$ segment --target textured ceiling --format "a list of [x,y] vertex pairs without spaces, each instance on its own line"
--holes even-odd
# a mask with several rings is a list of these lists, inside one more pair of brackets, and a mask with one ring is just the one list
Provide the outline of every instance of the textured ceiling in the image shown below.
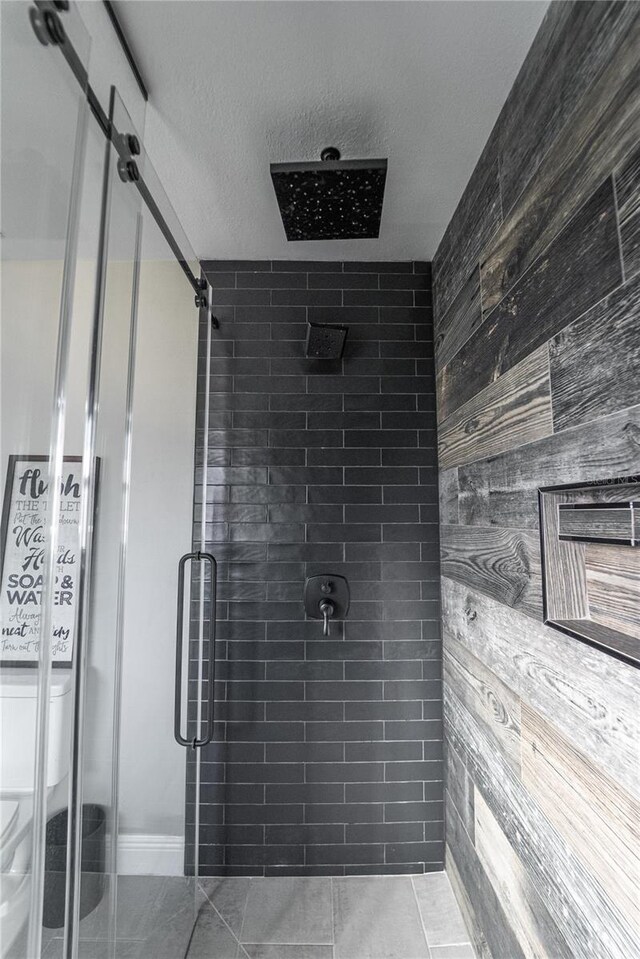
[[[205,258],[427,259],[433,256],[548,5],[536,0],[478,0],[457,2],[388,0],[369,2],[310,0],[222,2],[215,0],[118,0],[117,10],[150,91],[145,137],[147,148],[197,254]],[[323,147],[336,146],[345,158],[389,157],[389,168],[379,239],[287,242],[269,174],[269,163],[317,160]]]

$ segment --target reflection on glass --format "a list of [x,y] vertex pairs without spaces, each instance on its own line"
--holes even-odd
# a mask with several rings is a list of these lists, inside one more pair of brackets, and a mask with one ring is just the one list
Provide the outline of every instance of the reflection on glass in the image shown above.
[[[128,947],[117,943],[136,937],[145,957],[177,959],[186,953],[195,917],[195,880],[185,877],[185,751],[173,741],[176,573],[179,554],[190,548],[198,318],[189,284],[150,216],[142,209],[137,188],[119,177],[116,149],[112,147],[106,192],[104,257],[99,265],[103,286],[97,309],[89,410],[85,434],[85,464],[99,463],[83,646],[76,668],[79,709],[74,726],[76,764],[75,825],[71,852],[74,882],[71,951],[83,958]],[[137,132],[115,91],[112,118],[119,133]],[[144,151],[135,159],[146,177],[147,163]],[[190,377],[194,387],[185,403],[185,380]],[[84,855],[86,842],[92,842],[91,854]]]
[[[69,766],[68,747],[72,705],[69,664],[73,656],[76,559],[77,462],[63,460],[66,419],[71,297],[75,265],[79,181],[83,168],[86,109],[83,92],[58,51],[42,47],[31,29],[28,4],[1,4],[2,132],[2,275],[0,385],[0,469],[3,504],[0,598],[0,714],[2,763],[0,769],[0,938],[2,959],[39,957],[52,933],[49,921],[65,918],[53,912],[53,886],[60,890],[49,853],[50,822],[65,809]],[[78,55],[86,63],[90,40],[72,10]]]
[[[29,25],[29,4],[2,3],[2,353],[0,361],[0,462],[5,508],[2,539],[0,709],[3,760],[0,769],[0,959],[114,955],[128,938],[144,941],[146,959],[179,959],[187,950],[199,904],[194,863],[199,803],[189,782],[185,814],[186,751],[173,740],[176,572],[179,556],[198,543],[205,525],[192,529],[193,462],[198,318],[189,281],[159,229],[143,208],[137,188],[118,177],[116,153],[87,114],[83,93],[58,49],[40,46]],[[137,163],[194,273],[198,266],[143,149]],[[73,9],[68,22],[76,51],[86,63],[88,38]],[[137,132],[115,93],[112,116],[121,133]],[[184,675],[201,675],[202,640]],[[199,703],[203,689],[184,685],[183,702]],[[187,602],[188,620],[207,590]],[[199,756],[189,756],[189,769],[198,769]]]

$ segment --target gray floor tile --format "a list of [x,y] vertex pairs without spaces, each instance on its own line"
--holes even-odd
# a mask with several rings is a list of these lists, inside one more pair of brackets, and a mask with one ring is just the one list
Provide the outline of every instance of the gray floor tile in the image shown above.
[[[44,959],[60,959],[63,955],[63,939],[59,938],[51,938],[45,948],[43,944],[42,955]],[[13,954],[11,954],[11,959],[13,959]]]
[[423,924],[430,947],[469,942],[469,936],[448,878],[445,872],[438,872],[412,878]]
[[[86,940],[81,938],[78,943],[78,959],[113,959],[114,954],[110,942],[105,939]],[[140,959],[141,940],[116,940],[115,947],[115,959]],[[47,949],[43,953],[43,959],[63,959],[63,938],[50,939]]]
[[167,878],[163,877],[149,876],[120,876],[117,882],[117,920],[116,925],[118,938],[127,939],[145,938],[153,915],[154,907],[166,887]]
[[232,877],[232,878],[213,878],[200,880],[200,885],[207,898],[218,912],[236,937],[240,936],[251,878]]
[[[27,938],[28,932],[26,923],[9,948],[0,935],[0,942],[6,951],[3,955],[3,959],[24,959],[27,953]],[[46,927],[42,927],[42,940],[41,953],[44,957],[47,948],[51,940],[60,937],[62,930],[58,929],[50,929]]]
[[328,945],[310,945],[290,944],[268,945],[245,944],[243,947],[250,959],[333,959],[333,947]]
[[332,944],[331,902],[331,880],[322,878],[273,877],[266,879],[252,879],[250,884],[241,936],[241,942],[264,944],[312,944],[319,945]]
[[108,884],[107,884],[102,898],[95,908],[83,919],[80,922],[79,933],[79,937],[90,940],[106,938],[109,934],[109,917],[110,901]]
[[[188,959],[237,959],[238,953],[238,942],[220,916],[208,902],[202,908],[195,926],[188,953]],[[182,959],[182,955],[174,959]]]
[[[122,939],[140,939],[146,936],[150,919],[152,915],[154,906],[163,890],[167,881],[165,877],[145,876],[120,876],[117,881],[116,920],[116,937]],[[80,937],[88,939],[108,938],[109,934],[109,918],[110,900],[108,887],[101,901],[95,909],[80,922]]]
[[431,948],[431,953],[432,959],[476,959],[476,954],[471,944],[467,943],[468,944],[451,945]]
[[196,887],[193,879],[176,877],[166,879],[159,897],[152,910],[149,922],[148,933],[142,944],[140,959],[183,959],[194,927],[194,923],[204,906],[211,909],[200,889]]
[[410,878],[377,878],[368,879],[350,878],[332,880],[335,934],[335,959],[428,959],[429,955]]
[[[204,879],[197,886],[191,878],[120,877],[118,891],[119,917],[115,959],[183,959],[190,941],[188,959],[475,959],[475,955],[446,874],[438,872],[416,877],[316,878],[292,877]],[[107,899],[82,924],[82,931],[92,930],[93,936],[81,935],[79,959],[112,959],[107,940]],[[43,951],[43,959],[61,959],[63,942],[56,929],[46,933],[54,936]]]

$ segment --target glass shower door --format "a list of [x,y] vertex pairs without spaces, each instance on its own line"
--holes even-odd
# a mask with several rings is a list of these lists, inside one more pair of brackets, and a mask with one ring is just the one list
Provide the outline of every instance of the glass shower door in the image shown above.
[[[3,506],[0,551],[0,754],[0,952],[3,959],[38,959],[47,952],[54,924],[64,924],[64,884],[56,883],[47,851],[51,821],[66,804],[68,780],[68,739],[71,710],[70,667],[76,641],[73,617],[77,595],[77,508],[81,499],[79,461],[63,458],[68,407],[72,293],[76,268],[79,188],[84,164],[87,123],[86,95],[50,38],[62,22],[52,10],[47,24],[36,8],[23,2],[0,4],[2,188],[1,202],[0,467]],[[79,60],[86,65],[91,42],[74,9],[65,13],[65,28],[72,31]]]
[[[190,248],[115,89],[109,115],[118,136],[108,144],[87,109],[84,90],[54,44],[42,45],[32,30],[29,3],[2,3],[2,323],[0,468],[3,476],[1,725],[2,729],[1,805],[0,952],[2,959],[135,957],[145,959],[179,959],[187,953],[197,917],[207,901],[198,883],[200,749],[210,730],[206,702],[214,600],[211,560],[203,557],[205,517],[192,517],[198,320],[193,291],[175,257],[175,237],[182,252]],[[89,38],[74,8],[64,13],[75,50],[86,65]],[[179,560],[185,553],[183,622],[176,624]],[[154,199],[169,230],[159,230],[140,198]],[[195,256],[188,252],[190,270],[198,270]]]
[[[109,934],[109,917],[115,897],[115,866],[117,823],[117,754],[114,749],[114,732],[117,728],[122,619],[122,571],[125,558],[128,481],[130,392],[135,351],[135,310],[141,224],[141,199],[130,180],[121,179],[121,156],[113,143],[102,141],[103,167],[102,183],[90,185],[100,197],[96,268],[87,356],[89,369],[83,444],[83,478],[87,504],[82,517],[82,566],[78,648],[73,670],[75,705],[72,729],[72,766],[69,802],[67,927],[61,953],[68,959],[105,949]],[[116,93],[112,90],[109,119],[125,132],[128,126]]]
[[[88,486],[95,491],[87,521],[87,566],[82,651],[75,674],[78,706],[74,730],[73,819],[70,855],[72,883],[64,958],[133,955],[140,959],[183,959],[202,900],[192,859],[185,846],[187,747],[176,742],[174,724],[190,742],[185,709],[189,673],[187,620],[201,596],[191,595],[191,570],[183,579],[185,632],[177,628],[176,615],[180,556],[192,552],[192,506],[198,316],[192,291],[167,241],[141,202],[141,191],[152,197],[183,251],[188,248],[129,115],[114,88],[110,113],[113,131],[106,162],[84,457]],[[181,686],[176,689],[176,663],[183,665]],[[98,838],[105,837],[102,854]]]

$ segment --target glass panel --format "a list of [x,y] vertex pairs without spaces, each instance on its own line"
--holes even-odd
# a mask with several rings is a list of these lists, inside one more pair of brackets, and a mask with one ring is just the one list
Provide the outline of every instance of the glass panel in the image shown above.
[[[145,210],[138,311],[138,338],[132,413],[131,492],[127,549],[120,740],[120,806],[118,848],[118,885],[117,936],[124,941],[136,927],[143,942],[140,954],[143,959],[182,959],[186,954],[201,901],[190,855],[185,850],[185,791],[187,758],[195,751],[178,744],[174,737],[178,565],[180,557],[192,550],[193,439],[195,426],[198,317],[192,290],[166,239],[149,212]],[[151,164],[143,149],[139,162],[144,181],[192,270],[199,267]],[[189,619],[192,605],[190,585],[193,564],[187,564],[185,579],[183,682],[178,703],[185,708],[188,694]],[[180,729],[187,732],[187,713],[182,707]]]
[[[135,346],[135,309],[141,224],[141,198],[133,183],[120,179],[118,151],[109,143],[101,195],[99,246],[91,338],[83,462],[88,507],[83,517],[84,546],[83,615],[79,633],[79,651],[73,674],[76,702],[73,731],[73,776],[70,800],[69,857],[71,882],[68,909],[68,930],[64,945],[64,956],[94,955],[96,948],[104,948],[110,935],[110,920],[116,895],[115,876],[117,821],[117,769],[113,733],[117,729],[123,600],[122,583],[125,556],[128,491],[130,397]],[[113,90],[111,113],[116,128],[132,133],[126,113]]]
[[[1,4],[2,131],[2,310],[0,374],[0,465],[3,487],[0,605],[2,636],[0,676],[1,743],[0,794],[0,937],[3,958],[38,957],[48,949],[48,940],[64,923],[64,846],[56,849],[53,820],[65,808],[68,777],[68,743],[72,701],[69,663],[75,654],[75,610],[77,602],[78,504],[81,500],[78,463],[63,460],[63,440],[67,407],[71,292],[75,273],[79,187],[83,168],[87,113],[85,98],[58,47],[40,43],[31,25],[32,7],[22,3]],[[90,41],[74,9],[58,16],[74,33],[77,54],[86,65]]]
[[[97,474],[95,504],[86,521],[94,534],[88,545],[84,650],[75,674],[79,707],[75,727],[76,774],[72,847],[75,881],[70,904],[76,916],[77,933],[65,943],[64,955],[94,958],[135,950],[140,959],[180,959],[188,949],[198,902],[195,877],[185,875],[185,751],[173,738],[176,637],[176,598],[178,559],[191,548],[191,531],[198,315],[188,280],[147,210],[134,183],[120,178],[124,171],[117,149],[111,146],[104,200],[104,254],[98,263],[100,280],[92,351],[93,364],[85,445],[85,474]],[[175,232],[178,225],[143,150],[132,158]],[[113,90],[113,124],[119,134],[136,134],[118,94]],[[188,580],[185,611],[192,611]]]
[[[198,776],[200,753],[174,742],[175,610],[178,556],[204,541],[204,516],[191,528],[198,319],[188,278],[175,259],[176,245],[149,217],[140,274],[141,192],[120,176],[117,153],[90,120],[86,170],[82,171],[87,117],[82,91],[59,50],[41,46],[31,31],[27,4],[2,4],[3,140],[2,431],[0,441],[8,508],[2,534],[15,564],[18,546],[26,551],[22,562],[41,564],[35,617],[11,616],[31,637],[16,650],[6,612],[11,583],[2,581],[5,657],[22,661],[2,666],[2,880],[0,902],[2,959],[126,955],[134,948],[141,959],[178,959],[188,950],[196,914],[208,905],[197,883]],[[207,653],[211,578],[195,561],[186,576],[181,729],[202,736],[207,673],[198,657]],[[191,269],[197,276],[197,262],[144,151],[135,161]],[[85,64],[89,39],[73,8],[64,18],[77,53]],[[122,134],[136,131],[114,90],[111,108],[115,126]],[[136,365],[136,302],[141,283],[140,360]],[[30,528],[45,526],[36,550]],[[41,479],[40,505],[31,485]],[[119,775],[122,780],[122,811],[119,815]],[[26,665],[34,648],[40,660]]]
[[[141,266],[135,384],[132,415],[132,465],[126,577],[120,751],[120,800],[118,868],[118,934],[124,939],[132,930],[132,909],[146,941],[142,950],[143,959],[180,959],[186,953],[199,903],[191,858],[185,870],[185,797],[186,757],[195,751],[176,744],[174,737],[176,646],[176,598],[179,558],[191,550],[191,537],[198,314],[189,285],[154,222],[146,215]],[[186,568],[185,615],[190,612],[190,571]],[[185,663],[181,701],[186,704],[188,667]],[[184,652],[188,656],[188,622],[184,623]],[[181,724],[183,732],[187,729],[186,715]]]

